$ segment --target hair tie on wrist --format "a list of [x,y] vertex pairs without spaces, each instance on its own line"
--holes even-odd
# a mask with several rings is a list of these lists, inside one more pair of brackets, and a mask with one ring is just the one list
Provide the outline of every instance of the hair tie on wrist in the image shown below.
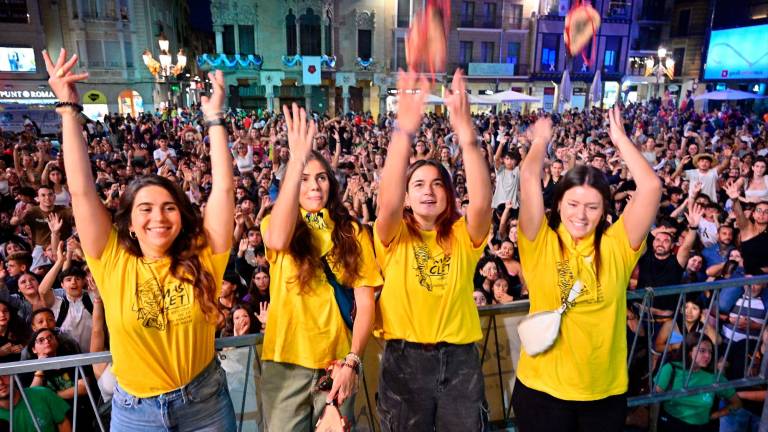
[[64,107],[70,107],[77,112],[80,113],[83,111],[83,106],[75,102],[70,102],[60,101],[55,104],[55,109],[56,109]]

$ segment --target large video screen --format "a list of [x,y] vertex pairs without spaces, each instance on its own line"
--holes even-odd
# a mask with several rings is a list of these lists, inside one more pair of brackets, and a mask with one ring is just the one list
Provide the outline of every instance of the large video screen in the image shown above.
[[35,57],[33,48],[16,47],[0,47],[0,72],[36,72]]
[[727,79],[753,80],[758,79],[768,79],[768,42],[768,25],[754,26],[712,31],[709,44],[706,63],[704,67],[704,79],[722,80]]

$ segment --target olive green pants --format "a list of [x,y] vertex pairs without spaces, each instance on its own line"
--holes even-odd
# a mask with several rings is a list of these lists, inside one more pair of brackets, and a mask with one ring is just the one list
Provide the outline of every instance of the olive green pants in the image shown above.
[[[268,432],[312,432],[325,407],[327,392],[316,390],[316,385],[319,379],[327,373],[322,369],[310,369],[292,364],[264,361],[262,371],[262,401]],[[346,417],[349,422],[354,425],[354,395],[345,401],[339,409],[342,416]]]

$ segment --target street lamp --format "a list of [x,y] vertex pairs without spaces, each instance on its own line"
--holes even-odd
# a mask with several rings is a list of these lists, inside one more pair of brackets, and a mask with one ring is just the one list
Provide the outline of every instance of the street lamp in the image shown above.
[[659,47],[657,51],[657,59],[650,57],[646,59],[646,67],[645,76],[649,76],[653,74],[656,78],[656,82],[659,86],[659,96],[661,96],[664,79],[665,76],[669,77],[670,81],[674,76],[674,70],[675,62],[671,57],[667,57],[667,50],[663,47]]
[[[162,32],[158,39],[159,51],[158,60],[154,59],[150,50],[146,48],[142,55],[143,60],[145,65],[153,76],[160,82],[168,83],[170,78],[175,77],[183,71],[187,64],[187,57],[183,48],[180,48],[176,56],[177,60],[176,64],[173,64],[173,58],[169,51],[170,47],[170,42]],[[170,86],[168,92],[168,100],[172,99],[170,93]]]

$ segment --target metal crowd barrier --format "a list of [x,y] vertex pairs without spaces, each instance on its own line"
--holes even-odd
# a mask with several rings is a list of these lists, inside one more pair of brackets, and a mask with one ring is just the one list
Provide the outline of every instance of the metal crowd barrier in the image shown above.
[[[634,301],[639,303],[638,329],[644,327],[648,344],[648,368],[651,372],[647,378],[650,391],[646,394],[628,397],[628,408],[653,404],[685,396],[718,391],[722,389],[749,387],[768,383],[768,353],[764,355],[757,375],[734,379],[706,386],[688,387],[692,369],[684,364],[687,374],[684,387],[680,389],[657,392],[654,383],[658,373],[653,373],[655,364],[660,367],[667,359],[672,338],[668,336],[663,352],[657,354],[657,362],[653,364],[654,322],[649,312],[655,297],[678,295],[677,306],[671,319],[676,322],[687,293],[710,291],[709,306],[700,312],[707,317],[711,314],[717,318],[720,314],[718,298],[723,288],[740,287],[756,284],[766,285],[763,289],[768,291],[768,276],[752,277],[651,288],[638,289],[627,293],[628,303]],[[489,343],[492,336],[495,347],[495,367],[494,378],[498,378],[500,405],[503,409],[503,424],[507,425],[512,417],[511,386],[505,384],[503,375],[515,372],[503,371],[499,347],[505,342],[499,338],[499,325],[497,316],[513,314],[527,314],[531,303],[527,300],[501,305],[492,305],[479,308],[481,318],[488,317],[487,328],[484,333],[481,352],[483,363],[487,361]],[[745,349],[745,372],[752,370],[762,336],[768,322],[768,304],[766,304],[764,320],[751,352]],[[638,348],[639,330],[628,346],[628,367]],[[764,403],[763,407],[760,432],[768,432],[768,404]],[[734,339],[723,338],[726,344],[723,357],[727,357]],[[748,317],[749,308],[742,305],[737,312],[737,317]],[[712,362],[720,360],[718,345],[715,344]],[[716,380],[722,375],[722,368],[717,368]],[[683,336],[682,349],[686,353],[685,335]],[[506,335],[512,339],[517,339],[517,334],[513,331],[514,335]],[[721,329],[717,324],[715,329],[719,335]],[[702,330],[699,342],[704,337]]]
[[[29,413],[36,431],[40,432],[40,427],[33,413],[28,399],[18,375],[38,371],[55,370],[65,368],[75,368],[74,382],[76,387],[80,376],[86,376],[82,367],[97,363],[108,363],[112,361],[111,354],[107,352],[99,352],[14,362],[0,364],[0,376],[11,375],[9,399],[11,403],[9,414],[10,432],[14,430],[13,411],[14,392],[17,386],[22,396],[23,401]],[[248,358],[245,371],[243,397],[240,403],[240,414],[238,424],[238,432],[242,432],[246,399],[249,392],[248,385],[251,369],[251,358],[258,362],[258,355],[253,355],[256,353],[255,346],[262,341],[262,334],[247,335],[217,339],[215,343],[215,350],[221,350],[228,348],[248,347]],[[93,394],[90,386],[86,385],[87,395],[100,431],[105,432],[105,428],[98,414],[96,403],[100,396]],[[78,418],[78,392],[74,391],[74,395],[72,415],[72,431],[76,430]],[[255,393],[255,389],[251,391]]]
[[[755,284],[768,284],[768,275],[720,281],[640,289],[626,293],[628,302],[639,302],[638,329],[644,326],[648,342],[648,370],[653,371],[653,320],[649,313],[654,297],[678,295],[677,306],[671,319],[676,322],[687,293],[710,291],[709,307],[701,314],[720,316],[718,298],[723,288],[738,287]],[[513,341],[518,343],[516,331],[505,328],[507,340],[499,337],[499,317],[503,315],[524,316],[529,310],[530,303],[526,300],[503,305],[494,305],[478,308],[481,318],[487,326],[481,345],[481,353],[483,364],[492,362],[489,344],[492,335],[495,348],[495,372],[485,375],[492,380],[498,378],[500,401],[504,425],[508,424],[512,416],[511,396],[512,385],[504,382],[504,375],[514,375],[514,369],[505,372],[502,367],[501,347],[506,346],[509,356],[508,360],[515,361],[518,353],[515,347],[510,346]],[[646,394],[628,397],[628,407],[654,404],[684,396],[717,391],[721,389],[749,387],[768,383],[768,355],[764,355],[759,374],[705,386],[688,387],[688,381],[691,375],[691,369],[687,370],[688,375],[683,389],[656,392],[654,383],[656,376],[651,372],[647,378],[650,391]],[[102,352],[0,364],[0,375],[13,375],[10,386],[12,400],[16,385],[20,389],[26,408],[32,412],[18,376],[19,374],[32,373],[38,370],[49,370],[75,367],[75,383],[83,371],[82,366],[112,361],[109,352]],[[248,358],[245,370],[243,396],[240,402],[240,413],[238,432],[242,431],[247,393],[256,394],[257,389],[249,390],[248,385],[251,369],[251,358],[260,365],[255,346],[262,341],[262,335],[247,335],[216,340],[216,349],[248,347]],[[375,407],[371,404],[370,391],[375,392],[376,385],[370,387],[364,377],[361,392],[365,393],[365,402],[369,415],[367,423],[370,431],[375,431]],[[759,342],[768,322],[768,305],[766,305],[766,315],[752,353],[745,369],[751,370],[754,365],[756,351],[760,346]],[[628,347],[628,365],[639,347],[639,330]],[[668,337],[663,352],[657,354],[659,367],[667,360],[672,337]],[[768,432],[768,404],[764,403],[760,432]],[[90,406],[96,411],[95,397],[87,385]],[[741,306],[737,312],[738,317],[746,316],[750,308]],[[723,357],[727,357],[732,345],[732,339],[728,338]],[[713,361],[719,360],[719,349],[716,343]],[[77,414],[75,407],[73,414],[73,431],[76,426]],[[77,391],[73,405],[77,407]],[[682,351],[686,351],[684,336]],[[10,422],[13,431],[12,408]],[[375,359],[366,358],[366,363]],[[98,425],[104,430],[100,420]],[[718,369],[717,376],[723,371]],[[745,351],[745,357],[751,353]],[[489,388],[486,384],[487,396]]]

